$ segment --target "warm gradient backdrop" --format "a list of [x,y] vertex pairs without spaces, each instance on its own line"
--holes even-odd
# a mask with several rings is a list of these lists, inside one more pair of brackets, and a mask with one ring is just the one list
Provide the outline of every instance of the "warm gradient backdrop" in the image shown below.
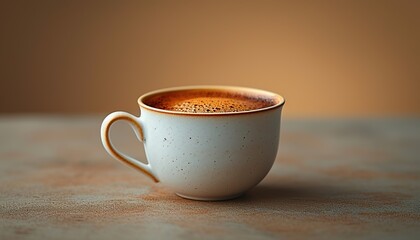
[[1,83],[0,112],[102,113],[117,110],[126,110],[137,114],[136,98],[147,91],[165,87],[196,84],[219,84],[249,86],[281,93],[287,100],[284,113],[288,116],[379,116],[420,115],[420,1],[180,1],[29,1],[0,1],[0,77]]

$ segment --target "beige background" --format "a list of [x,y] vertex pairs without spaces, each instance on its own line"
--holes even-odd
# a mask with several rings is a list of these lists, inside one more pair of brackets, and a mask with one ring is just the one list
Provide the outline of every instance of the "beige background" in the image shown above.
[[125,110],[137,113],[136,99],[140,94],[159,88],[182,85],[201,84],[222,84],[247,86],[265,89],[283,94],[287,100],[284,114],[291,117],[336,117],[420,115],[420,66],[420,1],[100,1],[93,1],[1,1],[0,6],[0,71],[1,88],[0,101],[0,112],[106,113],[115,110]]

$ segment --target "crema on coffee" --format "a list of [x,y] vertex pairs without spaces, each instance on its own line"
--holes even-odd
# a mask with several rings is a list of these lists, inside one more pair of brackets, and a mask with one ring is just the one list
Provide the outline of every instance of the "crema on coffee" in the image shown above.
[[276,100],[262,96],[240,92],[212,89],[198,89],[194,90],[184,90],[168,92],[150,96],[144,100],[145,104],[152,107],[165,110],[190,113],[219,113],[238,112],[254,110],[269,107],[276,104]]

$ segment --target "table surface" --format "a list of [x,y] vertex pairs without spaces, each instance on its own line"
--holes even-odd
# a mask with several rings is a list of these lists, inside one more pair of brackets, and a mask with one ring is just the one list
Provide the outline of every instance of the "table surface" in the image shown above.
[[[102,148],[99,137],[99,129],[102,116],[10,116],[0,116],[0,239],[73,239],[77,237],[85,239],[169,239],[305,239],[309,238],[374,239],[413,239],[420,236],[420,119],[369,119],[339,120],[329,119],[283,120],[280,148],[275,164],[266,178],[255,188],[242,197],[231,201],[205,202],[182,199],[160,184],[156,184],[144,175],[110,158]],[[142,147],[127,125],[117,123],[111,131],[116,144],[120,149],[144,160]]]

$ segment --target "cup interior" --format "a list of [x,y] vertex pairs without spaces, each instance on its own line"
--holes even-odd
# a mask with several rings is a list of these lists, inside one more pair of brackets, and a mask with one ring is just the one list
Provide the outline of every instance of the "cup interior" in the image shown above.
[[[166,113],[179,114],[206,115],[216,115],[237,114],[268,110],[282,106],[285,101],[283,97],[277,94],[268,91],[250,88],[227,86],[187,86],[185,87],[167,88],[151,92],[141,96],[138,100],[139,105],[144,108],[149,110]],[[211,108],[203,109],[201,105],[204,99],[210,99],[217,104]],[[177,110],[172,106],[178,103],[183,103],[183,106],[175,105],[185,111]],[[216,111],[221,108],[233,111]],[[196,109],[200,110],[197,113]],[[202,101],[200,102],[193,102],[195,101]]]

